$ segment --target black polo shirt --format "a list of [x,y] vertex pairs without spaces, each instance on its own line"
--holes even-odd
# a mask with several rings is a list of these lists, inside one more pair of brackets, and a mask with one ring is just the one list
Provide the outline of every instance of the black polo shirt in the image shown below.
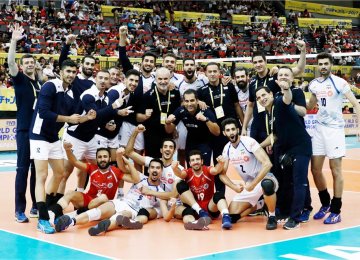
[[288,153],[294,155],[303,155],[312,156],[312,150],[311,137],[307,132],[304,125],[303,120],[299,116],[296,111],[293,103],[286,105],[283,101],[282,96],[278,96],[274,101],[274,110],[273,115],[274,133],[277,137],[277,142],[283,152]]
[[178,124],[181,119],[188,131],[186,142],[186,147],[189,147],[200,144],[209,143],[210,140],[216,136],[212,135],[208,127],[204,121],[200,121],[195,118],[196,114],[202,111],[205,117],[206,117],[212,122],[216,122],[216,118],[214,113],[210,109],[202,110],[198,108],[195,114],[191,115],[185,108],[185,107],[181,106],[173,113],[176,118],[174,124]]
[[12,79],[14,85],[15,95],[17,110],[16,116],[17,120],[17,131],[25,130],[29,130],[31,123],[34,110],[34,104],[36,96],[39,94],[40,88],[40,82],[36,80],[33,80],[24,74],[23,72],[19,71],[17,75],[14,77]]
[[176,109],[180,107],[181,101],[179,91],[174,89],[174,90],[169,91],[164,95],[160,92],[159,92],[155,86],[144,94],[142,106],[139,112],[145,114],[146,109],[152,109],[153,111],[151,117],[149,118],[143,123],[147,130],[147,134],[151,132],[155,132],[156,133],[160,131],[163,132],[165,131],[164,124],[161,124],[161,113],[166,113],[166,117],[171,114],[173,114]]
[[256,99],[256,89],[266,86],[271,90],[274,96],[281,90],[275,81],[277,78],[277,74],[270,76],[269,71],[265,77],[261,78],[257,75],[252,78],[249,84],[249,101],[254,103],[253,117],[253,121],[251,127],[251,135],[254,139],[260,143],[266,138],[265,116],[265,112],[260,112],[259,114]]
[[235,107],[234,103],[238,103],[238,96],[234,85],[230,83],[225,86],[221,83],[217,86],[213,86],[208,84],[198,90],[198,98],[207,104],[211,110],[216,116],[215,108],[221,106],[225,115],[221,118],[217,118],[216,122],[221,126],[222,121],[227,118],[237,118]]

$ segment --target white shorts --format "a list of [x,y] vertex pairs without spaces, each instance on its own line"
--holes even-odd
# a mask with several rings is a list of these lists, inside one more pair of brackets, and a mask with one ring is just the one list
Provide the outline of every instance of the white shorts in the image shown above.
[[259,199],[263,194],[262,188],[261,186],[261,182],[259,182],[252,191],[248,191],[244,189],[242,192],[235,195],[232,200],[234,202],[247,202],[254,206],[256,205]]
[[53,143],[50,143],[46,141],[40,140],[30,140],[30,158],[33,159],[38,160],[59,159],[63,159],[63,153],[61,141],[59,140]]
[[316,124],[313,134],[312,141],[312,148],[314,156],[319,155],[326,156],[330,159],[340,158],[345,156],[346,151],[345,134],[344,128],[337,129],[324,126],[320,125],[321,124]]
[[177,140],[176,138],[177,148],[177,149],[181,150],[185,150],[186,144],[187,132],[188,132],[186,127],[185,126],[182,121],[180,121],[177,126],[176,128],[179,136]]
[[116,149],[120,147],[119,136],[120,135],[118,135],[112,139],[109,139],[107,138],[96,134],[95,137],[97,143],[97,147],[100,148],[107,148]]
[[125,201],[117,199],[112,200],[112,201],[114,205],[116,213],[119,214],[124,211],[132,212],[131,213],[132,217],[130,218],[134,219],[138,214],[138,212],[129,206]]
[[[120,146],[124,146],[124,148],[127,144],[129,139],[136,127],[136,126],[131,124],[128,122],[124,121],[120,129],[119,134],[119,140]],[[140,151],[144,149],[144,137],[143,133],[139,133],[136,138],[134,147],[136,150],[140,150]]]
[[[68,142],[72,144],[73,146],[72,151],[73,149],[73,153],[77,159],[77,160],[81,160],[85,159],[90,160],[95,160],[96,158],[96,153],[98,146],[96,138],[94,136],[89,142],[85,142],[71,136],[65,131],[63,135],[63,142]],[[64,159],[68,160],[67,159],[67,156],[65,151],[63,147],[64,153]]]

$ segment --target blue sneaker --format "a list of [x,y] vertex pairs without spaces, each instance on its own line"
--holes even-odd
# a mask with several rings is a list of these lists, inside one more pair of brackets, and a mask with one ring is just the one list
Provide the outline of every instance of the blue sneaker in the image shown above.
[[25,212],[15,212],[15,220],[19,223],[25,223],[29,222],[29,220],[25,214],[23,213]]
[[211,223],[211,219],[209,215],[205,210],[201,209],[199,212],[199,218],[204,218],[204,219],[206,222],[206,226],[210,224]]
[[321,219],[329,212],[330,206],[322,206],[317,213],[314,214],[313,218],[317,220],[320,219]]
[[231,219],[229,214],[224,214],[222,218],[222,228],[225,229],[231,229],[232,227]]
[[96,225],[97,226],[91,227],[88,231],[89,235],[92,236],[96,236],[102,233],[106,233],[111,223],[112,222],[108,219],[106,219],[101,221]]
[[72,221],[72,220],[68,215],[64,215],[62,216],[58,218],[57,217],[57,222],[55,224],[55,228],[56,232],[60,232],[65,230],[66,229],[71,225]]
[[53,228],[48,220],[39,219],[37,226],[37,230],[42,232],[46,234],[51,234],[55,233],[55,229]]
[[207,219],[204,217],[202,217],[197,220],[190,222],[184,223],[184,228],[187,230],[208,230],[208,226],[207,228],[208,223]]
[[29,218],[38,218],[38,209],[34,208],[31,208],[29,216],[31,217]]
[[304,209],[301,214],[297,219],[300,223],[305,223],[309,221],[310,213],[311,215],[312,210]]
[[324,220],[324,224],[335,224],[341,222],[341,218],[340,214],[333,213],[329,213],[331,214]]

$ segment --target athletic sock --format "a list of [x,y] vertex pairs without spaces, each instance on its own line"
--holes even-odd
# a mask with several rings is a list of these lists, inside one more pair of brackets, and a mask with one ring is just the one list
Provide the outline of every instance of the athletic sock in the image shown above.
[[339,198],[333,197],[332,201],[331,199],[330,211],[331,213],[340,214],[341,210],[342,203],[342,199],[341,197]]
[[202,208],[198,205],[200,204],[196,203],[191,206],[199,215],[200,210],[202,210]]
[[322,191],[319,191],[319,196],[322,206],[329,206],[330,204],[330,195],[327,189],[326,189]]

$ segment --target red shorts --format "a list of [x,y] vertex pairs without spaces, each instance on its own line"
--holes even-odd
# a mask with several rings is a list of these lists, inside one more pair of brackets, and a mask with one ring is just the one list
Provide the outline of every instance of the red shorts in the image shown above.
[[89,204],[94,198],[87,194],[88,193],[83,193],[83,205],[84,203],[83,207],[87,207]]

